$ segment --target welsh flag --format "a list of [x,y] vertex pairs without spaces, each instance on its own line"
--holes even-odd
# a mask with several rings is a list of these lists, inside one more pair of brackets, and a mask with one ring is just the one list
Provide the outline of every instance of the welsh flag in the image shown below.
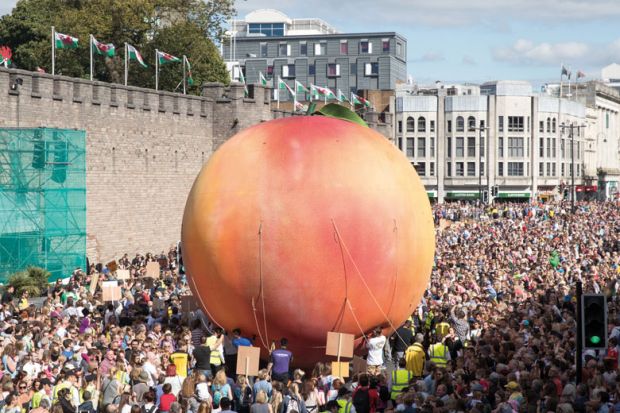
[[323,96],[327,99],[337,99],[336,95],[328,88],[317,86],[314,85],[314,89],[321,95]]
[[58,49],[70,49],[78,47],[78,38],[68,35],[56,32],[54,32],[55,40],[55,47]]
[[194,82],[192,75],[191,66],[189,61],[185,56],[187,75],[187,83],[190,87],[191,86],[195,83]]
[[279,76],[278,78],[278,89],[287,89],[288,87],[288,86]]
[[295,87],[296,93],[309,93],[309,90],[302,84],[298,81],[296,79],[295,83]]
[[369,108],[372,106],[371,104],[368,100],[361,97],[353,93],[351,93],[351,103],[356,104],[363,105]]
[[308,110],[307,106],[306,106],[301,103],[296,101],[295,104],[295,110],[297,111],[301,111],[303,112]]
[[9,65],[11,65],[12,61],[11,62],[12,53],[11,49],[7,46],[4,46],[0,47],[0,55],[1,59],[0,61],[0,65],[4,65],[5,68],[8,68]]
[[239,80],[244,86],[244,93],[245,97],[247,97],[249,93],[248,88],[246,84],[245,78],[242,70],[239,67]]
[[135,60],[141,65],[146,68],[147,66],[138,50],[133,46],[128,44],[127,43],[127,48],[129,60]]
[[172,55],[168,54],[168,53],[157,50],[157,57],[159,65],[163,65],[163,64],[179,62],[181,61],[181,59]]
[[261,85],[263,86],[267,86],[267,80],[263,74],[261,73],[263,72],[259,72],[259,80]]
[[115,46],[111,43],[106,44],[101,42],[97,41],[95,37],[93,35],[92,39],[92,43],[93,51],[101,55],[108,55],[106,56],[111,57],[115,56]]
[[342,103],[348,101],[345,94],[339,89],[338,88],[337,100]]

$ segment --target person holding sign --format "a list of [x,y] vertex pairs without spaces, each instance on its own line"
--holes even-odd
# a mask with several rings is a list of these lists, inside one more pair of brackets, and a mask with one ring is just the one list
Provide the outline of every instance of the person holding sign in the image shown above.
[[366,346],[368,350],[367,365],[367,370],[369,374],[376,375],[380,373],[384,363],[383,356],[383,350],[386,344],[387,339],[382,333],[380,326],[374,329],[371,337],[367,341]]

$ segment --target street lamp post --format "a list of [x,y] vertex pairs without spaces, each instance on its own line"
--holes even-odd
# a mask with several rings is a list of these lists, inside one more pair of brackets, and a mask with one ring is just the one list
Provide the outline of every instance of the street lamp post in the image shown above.
[[[483,194],[482,185],[482,166],[481,168],[482,160],[482,147],[483,131],[488,130],[488,127],[481,126],[473,129],[479,131],[478,154],[479,152],[478,165],[478,171],[479,183],[478,181],[479,198],[478,198],[481,204],[483,203],[482,192]],[[489,153],[488,152],[488,140],[485,146],[485,152]],[[487,155],[485,161],[488,165],[489,160]],[[487,174],[486,178],[488,183],[489,178]],[[488,198],[490,194],[487,194]],[[488,172],[488,166],[487,169]]]
[[574,133],[575,128],[579,134],[581,129],[587,127],[584,124],[580,125],[574,125],[572,122],[570,125],[566,125],[563,121],[559,126],[563,133],[565,129],[569,129],[569,138],[571,142],[571,210],[574,214],[575,210],[575,200],[576,196],[575,179],[575,156]]

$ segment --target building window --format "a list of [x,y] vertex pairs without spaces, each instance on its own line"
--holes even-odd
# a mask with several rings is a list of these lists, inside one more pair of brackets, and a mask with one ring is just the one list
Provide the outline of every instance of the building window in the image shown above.
[[456,132],[464,132],[464,118],[460,116],[458,116],[456,120]]
[[544,133],[544,121],[540,121],[539,124],[539,132]]
[[375,62],[371,63],[365,63],[365,75],[368,76],[378,76],[379,72],[379,66],[378,62]]
[[407,144],[406,153],[408,157],[413,157],[414,155],[414,138],[407,138],[406,143],[407,141]]
[[524,166],[523,162],[508,162],[507,171],[507,175],[510,176],[524,176]]
[[426,139],[424,138],[418,138],[417,147],[417,154],[418,158],[425,158],[426,156]]
[[315,68],[315,64],[309,64],[308,69],[308,74],[311,75],[315,75],[316,70]]
[[300,55],[303,56],[307,56],[308,52],[307,43],[306,41],[302,41],[301,43],[300,41]]
[[398,140],[398,148],[402,151],[403,149],[403,145],[402,147],[403,142],[403,138],[401,137],[399,137]]
[[402,133],[402,122],[400,119],[398,122],[398,133]]
[[447,132],[451,133],[452,131],[452,122],[453,121],[449,120],[447,122]]
[[605,121],[606,129],[609,129],[609,113],[606,113],[605,117]]
[[361,40],[360,43],[360,54],[372,54],[372,43],[367,40]]
[[346,40],[341,40],[340,43],[340,54],[343,55],[348,55],[348,41]]
[[417,122],[418,124],[418,132],[425,132],[426,130],[426,122],[424,117],[419,117]]
[[484,162],[480,162],[480,168],[479,172],[481,176],[485,176],[485,164]]
[[508,132],[523,132],[524,130],[524,117],[522,116],[509,116],[508,119]]
[[508,157],[515,158],[524,157],[524,138],[520,137],[508,137]]
[[327,65],[327,76],[330,77],[339,77],[340,75],[340,64],[336,64],[332,63]]
[[479,146],[480,156],[483,157],[485,156],[485,140],[486,140],[484,136],[482,136],[478,139],[480,139]]
[[475,176],[476,174],[476,170],[475,172],[476,167],[476,163],[474,162],[468,162],[467,165],[467,176]]
[[402,44],[400,42],[396,42],[396,55],[400,57],[404,56],[403,55],[403,51]]
[[546,167],[547,176],[551,176],[551,164],[552,163],[548,162]]
[[547,148],[546,154],[547,152],[547,157],[550,158],[551,156],[551,138],[547,138]]
[[407,122],[406,129],[407,127],[407,132],[415,132],[415,122],[414,118],[410,117],[407,118]]
[[389,53],[390,51],[390,40],[388,39],[382,39],[382,52],[385,53]]
[[448,158],[452,157],[452,139],[449,137],[447,137],[447,156]]
[[430,155],[433,159],[435,156],[435,139],[434,137],[430,137]]
[[285,43],[280,43],[279,46],[279,51],[278,55],[281,56],[290,56],[291,54],[291,46]]
[[548,117],[546,121],[547,125],[546,127],[546,131],[547,133],[551,133],[551,119]]
[[563,162],[561,165],[561,175],[562,177],[565,176],[565,166]]
[[577,149],[577,153],[576,155],[577,159],[578,159],[582,158],[580,156],[581,149],[580,151],[580,143],[581,142],[577,141],[577,146],[576,151]]
[[552,121],[552,133],[556,133],[556,118],[553,118]]
[[267,57],[268,55],[268,48],[267,43],[260,43],[260,51],[259,55],[262,57]]
[[455,156],[458,157],[464,157],[464,138],[462,137],[457,137],[455,140]]
[[324,42],[320,43],[315,43],[314,46],[314,55],[317,56],[325,55],[326,47],[326,43],[322,43]]
[[529,134],[530,130],[530,118],[528,115],[527,120],[527,131]]
[[503,158],[504,156],[504,141],[503,137],[499,137],[498,140],[498,157]]
[[284,23],[249,23],[248,26],[248,34],[261,34],[268,37],[284,36]]
[[456,162],[455,165],[455,176],[464,176],[464,162]]
[[476,156],[475,151],[476,153],[476,145],[475,141],[476,141],[475,137],[468,137],[467,140],[467,156],[470,157],[474,157]]
[[415,168],[419,176],[426,176],[426,163],[424,162],[418,162],[416,167]]
[[544,162],[540,162],[539,165],[539,176],[542,177],[544,176]]
[[544,156],[544,143],[545,139],[544,138],[540,138],[539,141],[539,157],[543,158]]
[[555,176],[556,176],[556,163],[554,163],[556,162],[552,163],[552,175]]
[[470,116],[469,118],[468,116],[468,131],[475,131],[476,127],[476,120],[474,117]]
[[357,76],[357,64],[355,63],[351,63],[350,66],[350,71],[349,73],[354,75]]
[[498,176],[504,176],[504,173],[503,162],[499,162],[498,164],[497,173]]
[[565,139],[562,139],[561,142],[560,148],[561,158],[565,158]]
[[293,64],[289,64],[287,65],[283,65],[282,68],[282,77],[285,78],[295,78],[295,65]]
[[431,176],[435,176],[435,164],[434,162],[430,162],[429,164],[430,168],[428,169],[430,169],[429,174]]
[[504,116],[499,116],[498,119],[498,128],[499,132],[503,132],[504,130]]
[[273,76],[273,65],[269,65],[268,67],[267,65],[267,75],[269,76]]
[[452,175],[451,166],[451,162],[447,162],[446,167],[446,175],[447,177],[451,177]]
[[430,120],[430,132],[435,132],[435,122],[434,120]]

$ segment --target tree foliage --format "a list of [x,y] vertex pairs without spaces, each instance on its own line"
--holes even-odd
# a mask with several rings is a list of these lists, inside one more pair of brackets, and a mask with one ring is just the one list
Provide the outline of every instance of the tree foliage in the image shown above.
[[[89,34],[93,34],[100,42],[113,43],[117,50],[116,56],[112,58],[95,55],[95,79],[120,83],[124,76],[124,42],[136,47],[149,67],[145,69],[134,61],[129,64],[129,84],[144,87],[153,87],[155,76],[155,48],[179,57],[186,55],[191,62],[194,81],[193,91],[197,92],[202,81],[217,81],[228,83],[229,79],[225,66],[212,39],[220,39],[223,34],[223,23],[234,14],[233,0],[19,0],[11,14],[0,17],[0,39],[14,51],[13,62],[16,67],[34,71],[39,67],[51,72],[51,26],[55,26],[57,32],[68,34],[79,38],[79,48],[70,50],[56,50],[56,73],[76,77],[88,78],[89,74]],[[182,63],[172,63],[160,68],[160,89],[173,91],[182,78]]]
[[8,285],[13,286],[18,296],[20,296],[24,291],[28,291],[31,296],[38,296],[46,292],[48,285],[48,280],[50,276],[49,272],[43,268],[31,266],[26,269],[26,270],[15,273],[9,276],[7,281]]

